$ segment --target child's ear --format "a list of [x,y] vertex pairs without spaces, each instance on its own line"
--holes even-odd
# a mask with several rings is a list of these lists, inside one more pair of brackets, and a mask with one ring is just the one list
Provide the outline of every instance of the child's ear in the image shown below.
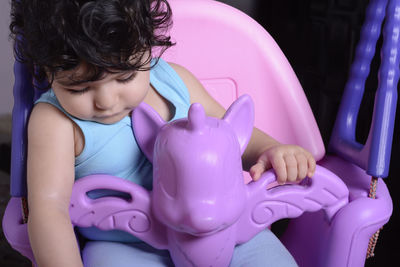
[[153,162],[153,154],[155,141],[160,129],[165,123],[165,122],[155,110],[150,106],[143,102],[139,106],[134,109],[132,113],[132,125],[135,137],[138,144],[140,148],[143,152],[150,162]]
[[252,100],[249,95],[243,95],[237,99],[228,109],[223,118],[223,120],[231,125],[236,135],[240,145],[241,153],[243,154],[251,137],[253,129],[254,121],[254,105]]

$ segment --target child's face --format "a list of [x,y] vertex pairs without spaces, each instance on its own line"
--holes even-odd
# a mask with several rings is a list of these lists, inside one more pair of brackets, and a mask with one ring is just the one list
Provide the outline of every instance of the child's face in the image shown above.
[[108,74],[103,78],[97,81],[78,84],[72,84],[71,75],[78,75],[86,68],[79,66],[75,71],[67,71],[57,74],[53,82],[52,87],[55,94],[62,107],[70,114],[75,117],[84,120],[88,120],[106,124],[111,124],[117,122],[126,116],[144,100],[150,88],[150,76],[149,71],[134,71],[119,73],[112,73]]

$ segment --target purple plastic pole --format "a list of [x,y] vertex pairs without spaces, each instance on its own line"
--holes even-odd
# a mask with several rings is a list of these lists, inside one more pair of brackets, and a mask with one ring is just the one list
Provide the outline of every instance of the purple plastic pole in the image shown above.
[[[336,154],[366,170],[369,175],[376,177],[387,177],[389,169],[390,158],[397,99],[397,86],[399,78],[399,56],[400,0],[377,0],[373,0],[367,8],[366,21],[363,26],[359,44],[356,49],[355,60],[352,65],[350,77],[346,85],[328,149]],[[365,83],[369,73],[369,66],[375,53],[375,47],[380,34],[380,29],[386,14],[386,20],[383,32],[383,45],[381,51],[381,64],[378,75],[379,85],[376,93],[374,109],[371,127],[366,144],[362,145],[355,140],[355,135],[358,112],[364,91]]]
[[11,168],[11,195],[14,197],[21,197],[26,196],[27,192],[26,179],[26,153],[27,135],[26,137],[27,129],[26,130],[27,124],[26,122],[29,116],[33,103],[34,92],[32,84],[32,77],[26,66],[22,63],[16,60],[14,64],[14,74],[16,78],[13,91],[14,95],[14,105],[12,115],[12,148],[11,155],[12,159]]

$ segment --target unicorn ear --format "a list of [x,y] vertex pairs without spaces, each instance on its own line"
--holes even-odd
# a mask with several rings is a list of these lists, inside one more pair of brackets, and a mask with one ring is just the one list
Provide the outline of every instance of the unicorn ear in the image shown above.
[[134,109],[132,113],[132,125],[135,137],[138,144],[141,149],[150,162],[153,162],[153,154],[155,141],[160,129],[165,123],[165,122],[154,109],[150,106],[143,102],[139,106]]
[[253,129],[254,121],[254,105],[252,100],[249,95],[243,95],[237,99],[228,109],[223,118],[224,121],[231,125],[236,135],[240,145],[241,153],[243,154],[251,137]]
[[193,103],[190,107],[188,113],[188,129],[195,131],[202,131],[204,128],[206,119],[206,115],[204,109],[202,105],[198,103]]

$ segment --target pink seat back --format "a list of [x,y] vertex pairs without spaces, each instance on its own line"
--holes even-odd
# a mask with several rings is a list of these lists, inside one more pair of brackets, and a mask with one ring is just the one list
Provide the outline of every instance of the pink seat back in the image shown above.
[[248,94],[252,97],[255,103],[255,126],[266,132],[283,143],[297,144],[306,148],[319,160],[325,155],[325,148],[318,127],[302,88],[292,68],[280,49],[271,36],[256,22],[245,14],[231,7],[219,2],[210,0],[169,0],[173,13],[173,26],[171,30],[171,36],[176,45],[168,50],[162,58],[180,64],[189,69],[202,83],[211,95],[216,99],[226,108],[241,95]]

